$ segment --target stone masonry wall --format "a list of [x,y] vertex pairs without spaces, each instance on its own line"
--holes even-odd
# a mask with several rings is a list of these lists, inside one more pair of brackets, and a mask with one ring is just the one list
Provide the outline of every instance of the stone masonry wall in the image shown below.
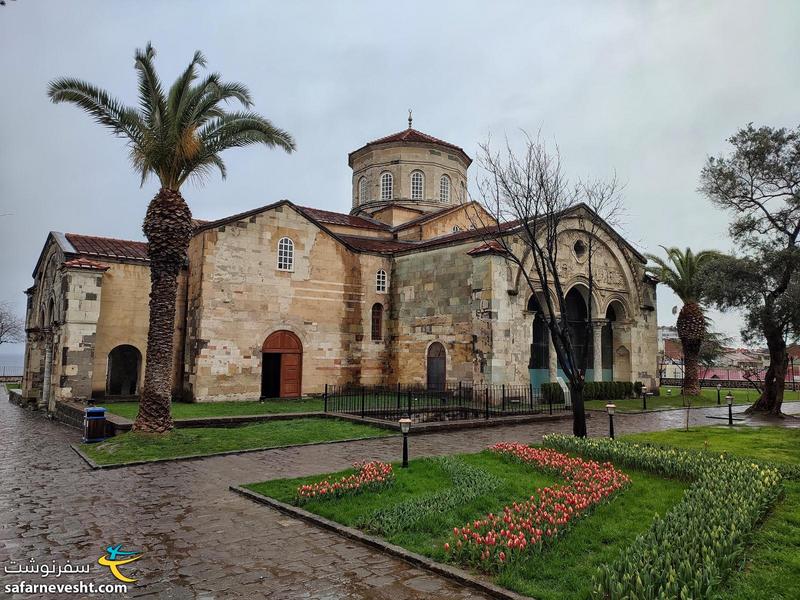
[[480,306],[480,291],[474,297],[474,288],[482,289],[483,281],[474,282],[473,259],[467,252],[473,246],[464,244],[397,256],[395,260],[392,290],[393,299],[392,322],[393,352],[391,382],[426,384],[427,374],[427,350],[432,342],[443,343],[447,354],[446,373],[447,382],[472,381],[476,370],[475,336],[485,335],[485,331],[476,331],[474,313],[476,304]]
[[[188,396],[199,401],[226,400],[251,400],[259,396],[261,388],[261,347],[266,338],[275,331],[287,330],[297,335],[303,344],[302,394],[320,393],[326,383],[341,384],[375,380],[383,361],[384,343],[374,344],[369,339],[371,306],[378,301],[385,301],[385,296],[375,294],[375,273],[379,267],[391,272],[388,259],[352,253],[289,206],[280,207],[199,234],[192,240],[188,295],[185,390]],[[284,235],[294,241],[294,271],[277,271],[277,244]]]

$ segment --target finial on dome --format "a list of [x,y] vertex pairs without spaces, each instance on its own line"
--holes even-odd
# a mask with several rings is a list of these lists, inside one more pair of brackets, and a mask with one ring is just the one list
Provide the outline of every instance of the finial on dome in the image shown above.
[[412,127],[412,123],[413,119],[412,114],[412,109],[409,109],[408,112],[408,128],[411,129]]

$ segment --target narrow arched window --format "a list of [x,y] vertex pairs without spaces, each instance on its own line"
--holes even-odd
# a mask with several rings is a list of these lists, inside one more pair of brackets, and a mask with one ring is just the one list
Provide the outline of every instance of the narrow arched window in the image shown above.
[[424,177],[422,171],[414,171],[411,176],[411,199],[419,200],[423,199],[424,181]]
[[458,225],[454,225],[452,229],[452,233],[457,233],[461,231],[461,227]]
[[391,200],[393,197],[393,177],[391,173],[386,172],[381,175],[380,182],[381,196],[381,200]]
[[371,315],[371,339],[374,341],[378,341],[382,340],[382,326],[383,306],[379,303],[373,304]]
[[361,177],[359,181],[358,192],[358,198],[359,204],[362,204],[368,202],[368,190],[367,181],[366,177]]
[[278,249],[278,254],[277,269],[284,271],[293,271],[294,253],[294,245],[292,240],[288,237],[284,237],[279,240]]
[[382,269],[377,271],[376,276],[376,292],[381,293],[385,293],[387,290],[387,276],[386,271]]
[[449,202],[450,198],[450,192],[451,182],[449,176],[443,175],[440,180],[440,192],[439,194],[440,198],[440,202]]

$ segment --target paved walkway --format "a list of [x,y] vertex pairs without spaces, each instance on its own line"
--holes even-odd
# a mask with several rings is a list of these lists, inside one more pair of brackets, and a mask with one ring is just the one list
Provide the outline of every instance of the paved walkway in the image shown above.
[[[282,477],[295,477],[344,469],[358,459],[398,460],[400,452],[399,439],[393,438],[279,450],[92,472],[66,444],[78,441],[79,432],[9,404],[2,388],[0,404],[0,564],[18,561],[92,563],[92,573],[84,580],[106,584],[115,581],[95,563],[107,545],[116,544],[143,551],[143,558],[127,571],[140,579],[129,591],[128,597],[214,600],[226,598],[403,600],[437,598],[468,599],[483,596],[402,562],[249,501],[227,490],[229,485]],[[549,422],[424,435],[411,439],[411,457],[481,450],[491,444],[502,440],[534,442],[550,431],[570,432],[570,422]],[[618,434],[683,426],[683,410],[635,415],[619,415],[614,421]],[[726,409],[697,409],[691,413],[692,424],[714,424],[705,415],[724,413]],[[607,433],[607,417],[597,413],[588,421],[591,435]],[[35,583],[75,582],[66,575],[58,581],[0,574],[2,584],[16,583],[21,577]],[[800,404],[786,405],[787,411],[800,413]]]

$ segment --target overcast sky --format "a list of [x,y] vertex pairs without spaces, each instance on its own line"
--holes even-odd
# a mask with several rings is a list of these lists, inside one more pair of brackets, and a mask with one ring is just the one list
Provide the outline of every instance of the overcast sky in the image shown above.
[[[157,185],[153,181],[141,188],[128,163],[125,146],[71,105],[51,105],[45,96],[48,81],[59,76],[78,76],[104,87],[129,103],[135,102],[134,49],[152,40],[162,78],[171,82],[198,48],[206,54],[209,68],[250,86],[257,110],[294,135],[298,151],[291,155],[259,148],[229,151],[227,181],[213,178],[202,188],[188,186],[183,192],[197,218],[216,218],[286,198],[298,203],[347,213],[350,207],[350,175],[346,153],[373,139],[405,128],[408,108],[414,108],[414,127],[463,147],[474,158],[478,143],[525,127],[558,142],[568,171],[576,177],[617,175],[625,185],[623,233],[642,251],[658,251],[658,244],[730,250],[726,230],[728,219],[695,190],[705,157],[727,151],[726,138],[747,122],[793,127],[800,123],[800,35],[800,1],[630,2],[390,2],[98,1],[18,0],[0,8],[0,269],[0,297],[24,312],[23,290],[32,284],[31,272],[49,230],[142,239],[141,220]],[[659,287],[659,323],[674,324],[675,296]],[[719,329],[738,336],[738,317],[713,314]]]

